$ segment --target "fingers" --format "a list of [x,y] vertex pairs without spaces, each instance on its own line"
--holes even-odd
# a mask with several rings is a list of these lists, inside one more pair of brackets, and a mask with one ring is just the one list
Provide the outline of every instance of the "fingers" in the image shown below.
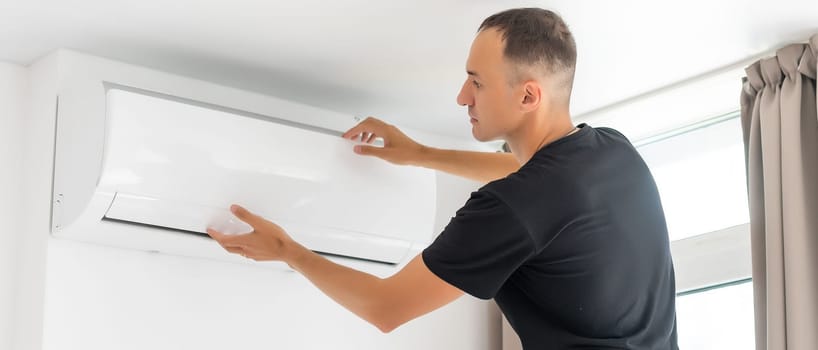
[[244,249],[236,247],[225,247],[225,250],[231,253],[240,255],[245,256],[246,254],[244,251]]
[[263,218],[250,212],[250,211],[238,205],[234,204],[230,208],[231,211],[237,218],[253,227],[254,229],[258,229],[266,220]]
[[207,228],[207,233],[219,244],[227,251],[231,253],[240,255],[246,257],[247,255],[243,246],[238,244],[233,240],[231,236],[223,234],[213,229]]
[[231,253],[236,254],[248,259],[255,260],[255,259],[250,253],[247,249],[240,247],[225,247],[225,250]]
[[364,142],[368,142],[366,141],[373,138],[377,136],[376,135],[375,133],[363,132],[358,136],[354,136],[353,139],[357,139],[357,141]]
[[369,142],[379,136],[383,137],[386,133],[390,125],[378,119],[372,117],[368,117],[357,125],[350,129],[342,135],[343,138],[352,140],[359,139],[363,142]]
[[215,240],[228,252],[234,254],[240,255],[246,258],[255,260],[248,251],[248,247],[241,243],[237,242],[235,238],[237,238],[240,236],[234,236],[222,234],[215,230],[208,228],[207,233]]
[[369,155],[373,156],[382,157],[387,150],[385,148],[373,146],[357,145],[354,148],[354,152],[361,155]]
[[224,241],[228,241],[226,240],[230,237],[229,236],[217,231],[216,230],[211,228],[206,228],[206,233],[212,238],[221,244]]
[[221,245],[226,249],[229,247],[241,247],[243,237],[240,235],[230,235],[219,232],[211,228],[206,229],[207,234]]

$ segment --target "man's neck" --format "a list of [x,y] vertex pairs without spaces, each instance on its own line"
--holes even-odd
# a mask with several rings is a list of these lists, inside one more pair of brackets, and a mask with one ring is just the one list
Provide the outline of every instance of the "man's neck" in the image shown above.
[[511,150],[515,157],[521,165],[527,163],[536,152],[549,144],[570,134],[575,130],[568,112],[565,111],[558,114],[535,116],[527,120],[514,132],[508,136],[507,141]]

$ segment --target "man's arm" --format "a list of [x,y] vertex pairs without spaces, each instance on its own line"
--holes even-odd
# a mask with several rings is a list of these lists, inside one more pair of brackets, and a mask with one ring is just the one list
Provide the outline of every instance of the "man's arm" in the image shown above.
[[439,308],[459,298],[463,292],[442,280],[431,272],[425,264],[421,256],[417,256],[399,272],[389,278],[383,279],[334,263],[317,254],[299,247],[300,256],[290,259],[289,263],[292,268],[301,273],[328,296],[349,310],[386,333],[413,319]]
[[344,138],[371,143],[377,138],[382,138],[385,146],[379,147],[362,145],[354,147],[356,153],[375,156],[395,164],[419,166],[441,171],[483,183],[502,178],[519,169],[520,165],[515,157],[508,153],[481,152],[437,149],[419,144],[404,134],[397,128],[374,118],[368,118],[343,134]]
[[384,279],[334,263],[300,245],[289,237],[281,227],[238,206],[234,206],[230,209],[237,217],[254,228],[252,233],[241,235],[225,235],[209,228],[207,233],[228,251],[257,261],[276,260],[283,261],[302,274],[327,295],[346,308],[384,332],[389,332],[406,322],[448,304],[461,296],[463,292],[442,280],[429,270],[419,255],[395,275]]

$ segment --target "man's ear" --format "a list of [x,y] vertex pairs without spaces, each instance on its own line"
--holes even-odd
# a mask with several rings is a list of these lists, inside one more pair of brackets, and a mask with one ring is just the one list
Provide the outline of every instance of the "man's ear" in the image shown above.
[[543,91],[542,87],[536,80],[529,80],[524,83],[522,87],[523,91],[522,90],[523,96],[520,106],[523,112],[530,112],[536,110],[542,102],[543,96],[542,97]]

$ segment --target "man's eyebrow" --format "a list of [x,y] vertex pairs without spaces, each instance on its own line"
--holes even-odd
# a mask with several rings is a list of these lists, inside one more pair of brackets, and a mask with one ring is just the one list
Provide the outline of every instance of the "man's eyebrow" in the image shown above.
[[472,76],[479,77],[479,76],[476,72],[468,70],[467,69],[467,74]]

